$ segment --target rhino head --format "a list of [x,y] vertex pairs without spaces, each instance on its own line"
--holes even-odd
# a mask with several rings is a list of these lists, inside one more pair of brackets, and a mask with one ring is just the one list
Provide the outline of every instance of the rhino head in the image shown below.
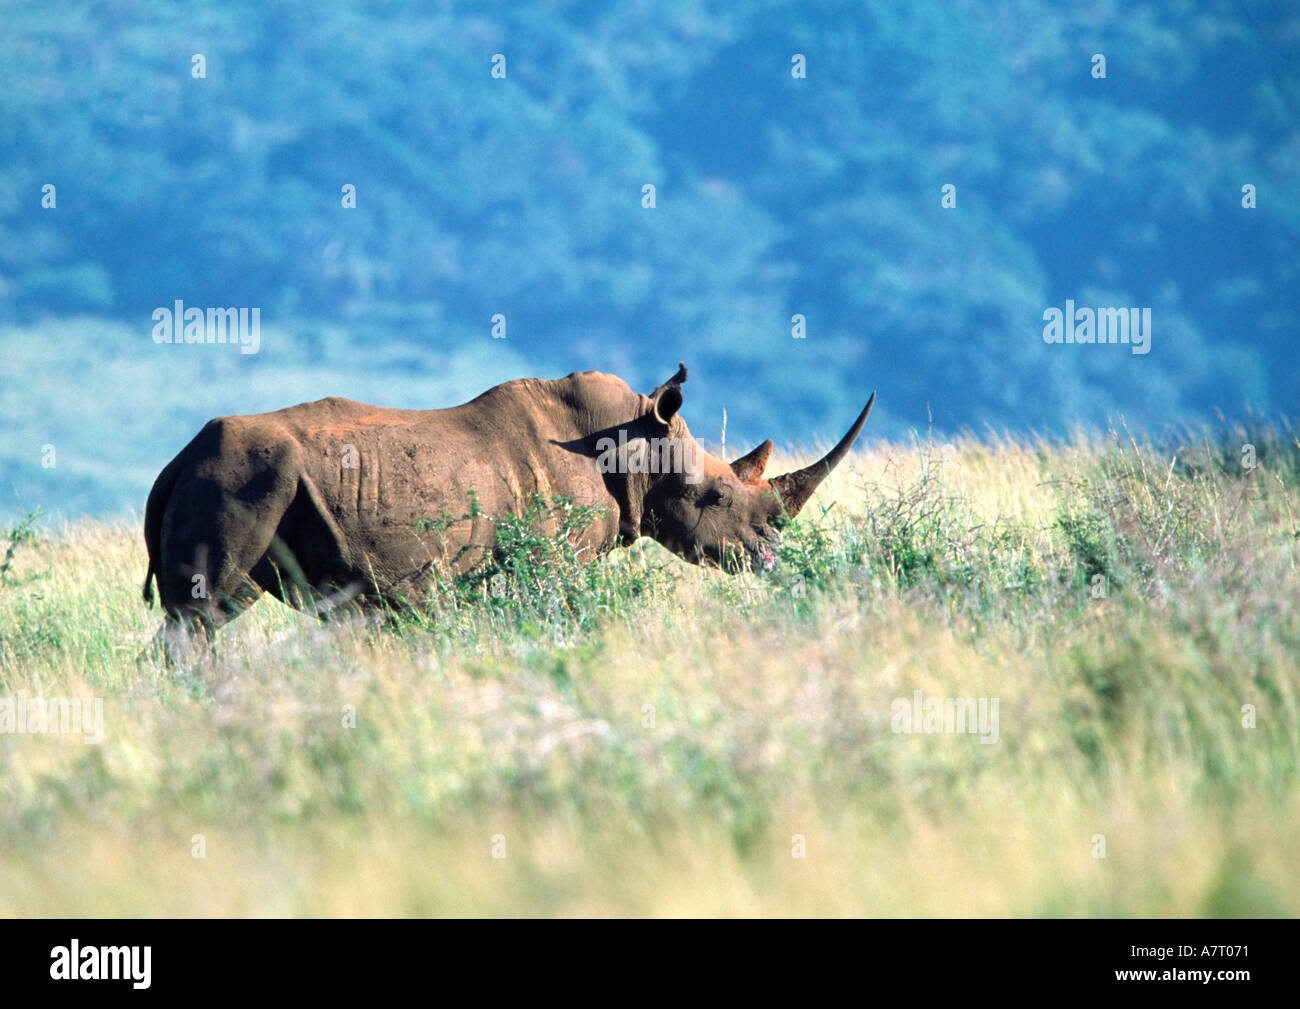
[[782,527],[802,509],[822,481],[847,454],[866,421],[874,401],[874,392],[848,432],[829,453],[812,465],[768,479],[763,474],[774,447],[770,439],[729,464],[699,448],[679,414],[683,401],[681,386],[686,380],[686,367],[681,363],[676,375],[651,393],[644,423],[649,432],[649,445],[655,446],[655,435],[668,450],[659,452],[661,458],[681,463],[649,467],[660,470],[648,478],[641,502],[639,530],[685,560],[734,572],[744,570],[769,571],[775,568]]

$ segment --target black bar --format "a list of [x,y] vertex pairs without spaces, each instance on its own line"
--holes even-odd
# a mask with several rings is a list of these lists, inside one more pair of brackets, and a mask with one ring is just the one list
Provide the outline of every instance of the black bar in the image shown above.
[[[1292,922],[1256,920],[1034,921],[875,920],[828,922],[550,922],[544,923],[447,920],[93,920],[0,921],[0,971],[6,994],[98,996],[111,988],[133,997],[198,993],[203,995],[278,994],[336,999],[369,995],[407,981],[434,998],[466,983],[484,998],[518,984],[522,995],[582,999],[642,991],[697,997],[704,991],[730,992],[789,984],[810,994],[847,983],[859,995],[889,990],[920,995],[1090,993],[1170,994],[1179,999],[1200,991],[1217,998],[1293,991]],[[148,987],[133,979],[53,979],[50,974],[69,964],[74,939],[85,971],[90,963],[144,966],[143,947],[149,947]],[[139,947],[136,959],[86,952],[91,947]],[[1154,971],[1150,977],[1119,976],[1132,971]]]

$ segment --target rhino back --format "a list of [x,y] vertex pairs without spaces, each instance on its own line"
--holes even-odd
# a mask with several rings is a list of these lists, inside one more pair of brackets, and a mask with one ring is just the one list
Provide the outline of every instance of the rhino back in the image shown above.
[[532,495],[564,496],[586,505],[601,505],[610,513],[592,532],[592,547],[605,546],[617,524],[616,507],[591,459],[563,447],[577,436],[576,423],[566,409],[552,409],[541,383],[515,382],[496,387],[467,404],[439,410],[399,410],[334,397],[262,415],[302,447],[301,464],[324,509],[343,534],[355,563],[378,561],[385,570],[407,569],[420,558],[462,571],[475,564],[495,538],[492,519],[519,513]]

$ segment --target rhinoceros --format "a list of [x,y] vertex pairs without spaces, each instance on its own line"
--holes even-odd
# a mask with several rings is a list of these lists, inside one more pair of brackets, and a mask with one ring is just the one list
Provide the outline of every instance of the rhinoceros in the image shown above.
[[614,375],[585,371],[554,380],[523,379],[502,383],[461,406],[430,410],[384,408],[334,396],[264,414],[219,417],[209,422],[160,473],[148,497],[144,520],[148,565],[142,596],[152,606],[155,580],[166,620],[157,641],[171,659],[169,641],[198,632],[204,642],[266,592],[297,608],[324,616],[332,600],[348,599],[350,609],[418,606],[438,579],[462,575],[491,560],[496,519],[520,515],[529,500],[561,498],[599,514],[578,538],[576,552],[586,560],[647,535],[683,559],[731,571],[772,569],[783,523],[802,509],[818,485],[849,451],[872,407],[874,392],[844,438],[821,461],[769,480],[762,476],[774,446],[770,439],[729,464],[699,448],[680,414],[687,371],[681,363],[675,375],[645,397]]

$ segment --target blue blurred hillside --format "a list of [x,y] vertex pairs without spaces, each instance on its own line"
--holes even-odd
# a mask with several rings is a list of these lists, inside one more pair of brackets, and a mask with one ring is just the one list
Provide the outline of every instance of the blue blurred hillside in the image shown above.
[[[872,387],[881,391],[869,436],[898,436],[917,428],[1059,432],[1120,417],[1149,428],[1229,414],[1294,415],[1300,395],[1296,355],[1300,292],[1300,9],[1287,2],[927,2],[431,3],[270,4],[245,0],[169,5],[124,3],[7,4],[0,15],[0,515],[41,507],[70,515],[140,508],[153,475],[210,415],[270,409],[334,393],[399,406],[449,406],[507,378],[594,369],[616,372],[646,392],[685,360],[691,371],[685,415],[700,436],[715,440],[725,406],[730,445],[768,437],[814,445],[838,437]],[[180,299],[192,306],[261,308],[261,349],[155,344],[151,313]],[[1045,343],[1043,313],[1067,304],[1151,309],[1151,348]]]

